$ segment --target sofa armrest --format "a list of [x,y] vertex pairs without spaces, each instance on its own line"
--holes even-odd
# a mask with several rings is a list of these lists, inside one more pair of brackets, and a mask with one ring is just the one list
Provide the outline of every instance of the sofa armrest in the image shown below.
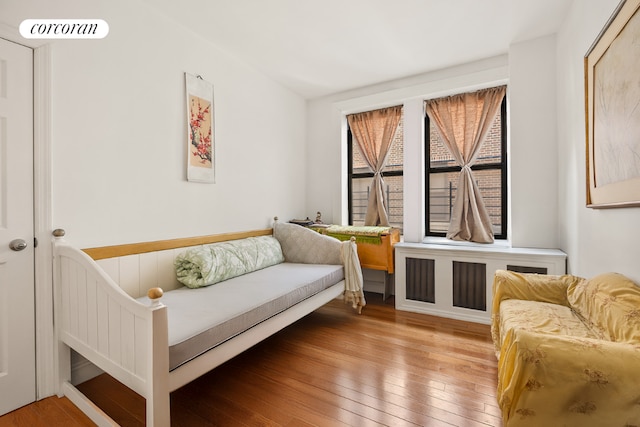
[[494,277],[493,286],[493,300],[492,313],[498,312],[500,302],[507,299],[517,299],[544,302],[569,306],[567,295],[567,290],[570,284],[586,280],[578,276],[566,275],[556,276],[552,275],[534,274],[526,274],[503,270],[497,270]]
[[495,347],[497,357],[500,352],[500,305],[503,300],[514,299],[544,302],[568,306],[567,291],[569,285],[578,281],[584,281],[584,278],[570,275],[563,275],[559,276],[539,274],[527,274],[504,270],[497,270],[494,276],[493,287],[493,296],[491,314],[491,332]]
[[564,335],[542,334],[522,329],[510,330],[501,349],[498,371],[498,401],[502,410],[505,425],[626,425],[629,419],[640,420],[640,390],[637,386],[640,382],[640,346],[587,338],[576,338]]

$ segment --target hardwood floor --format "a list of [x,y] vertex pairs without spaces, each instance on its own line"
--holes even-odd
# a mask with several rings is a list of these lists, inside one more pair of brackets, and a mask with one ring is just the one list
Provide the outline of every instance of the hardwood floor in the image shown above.
[[[450,320],[394,310],[392,299],[383,304],[379,295],[369,294],[362,314],[358,315],[348,306],[339,301],[332,302],[216,369],[173,393],[171,397],[172,426],[382,426],[502,426],[495,396],[497,368],[488,326]],[[78,387],[122,426],[144,426],[144,399],[102,374]],[[0,426],[82,426],[91,424],[68,400],[52,397],[0,417]]]

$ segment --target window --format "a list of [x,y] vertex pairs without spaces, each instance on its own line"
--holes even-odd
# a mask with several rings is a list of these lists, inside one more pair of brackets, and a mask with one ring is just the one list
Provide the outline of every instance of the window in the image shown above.
[[[501,106],[481,147],[476,162],[471,167],[476,182],[478,186],[491,220],[493,232],[496,239],[507,239],[507,198],[506,101],[504,96]],[[429,117],[425,115],[425,141],[427,154],[425,160],[427,197],[425,197],[426,203],[426,228],[428,236],[445,236],[450,223],[452,206],[456,196],[458,177],[461,170],[443,142],[436,126],[430,123]]]
[[[347,136],[348,152],[348,212],[350,225],[364,225],[370,188],[374,174],[365,161],[359,147],[352,134],[351,129],[348,128]],[[403,122],[401,118],[387,157],[387,162],[382,173],[385,185],[384,190],[384,196],[390,226],[398,228],[402,231],[403,218]]]

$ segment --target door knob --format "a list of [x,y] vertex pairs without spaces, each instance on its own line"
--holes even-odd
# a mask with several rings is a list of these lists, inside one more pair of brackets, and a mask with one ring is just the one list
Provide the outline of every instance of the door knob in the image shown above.
[[21,239],[13,239],[9,244],[10,249],[14,251],[20,251],[24,250],[27,246],[27,244],[25,240]]

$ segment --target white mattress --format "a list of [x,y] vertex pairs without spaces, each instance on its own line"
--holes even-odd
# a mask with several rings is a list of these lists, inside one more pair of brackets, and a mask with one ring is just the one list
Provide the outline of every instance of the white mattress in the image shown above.
[[[260,270],[203,288],[191,289],[186,287],[166,292],[162,298],[162,302],[168,309],[169,350],[170,370],[174,369],[240,333],[329,287],[344,279],[344,271],[341,265],[298,264],[285,262]],[[140,302],[148,303],[148,298],[139,298]]]

